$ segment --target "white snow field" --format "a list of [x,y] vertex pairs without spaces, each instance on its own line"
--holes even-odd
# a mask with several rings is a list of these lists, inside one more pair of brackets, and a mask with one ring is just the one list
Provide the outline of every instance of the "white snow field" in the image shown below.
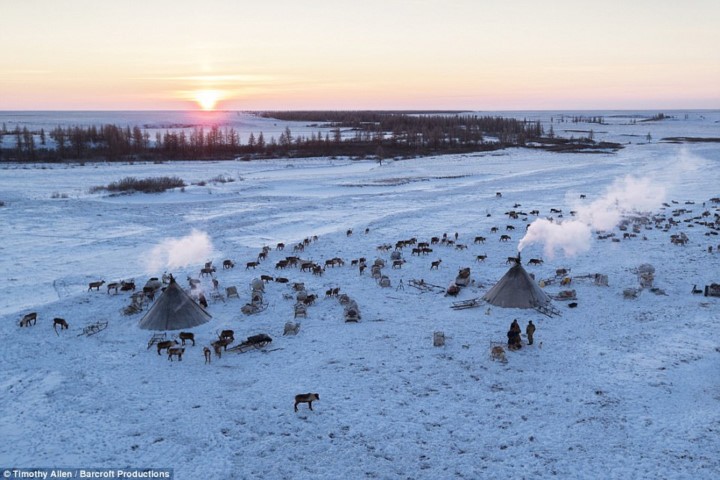
[[[719,137],[720,111],[675,112],[665,121],[630,124],[627,117],[608,117],[609,125],[554,124],[554,129],[593,128],[596,139],[632,142],[616,154],[555,154],[526,149],[382,162],[329,159],[141,164],[0,165],[0,343],[0,467],[104,467],[173,468],[175,479],[442,479],[527,478],[720,479],[720,299],[690,292],[720,281],[719,205],[709,199],[720,196],[720,143],[665,143],[659,139],[670,136]],[[145,312],[125,316],[131,292],[88,291],[88,282],[134,279],[140,288],[148,278],[171,271],[185,289],[208,260],[215,262],[220,290],[236,285],[241,298],[211,299],[211,278],[201,277],[212,320],[192,330],[199,342],[175,362],[146,345],[153,332],[136,326]],[[529,223],[553,215],[556,228],[523,248],[522,259],[543,258],[543,265],[525,267],[537,279],[554,279],[556,268],[570,268],[571,284],[562,288],[556,280],[543,287],[550,296],[573,288],[578,308],[554,300],[560,316],[548,317],[534,310],[505,309],[489,305],[455,311],[451,304],[480,297],[505,274]],[[416,237],[419,242],[456,233],[467,249],[438,244],[428,256],[402,249],[403,267],[382,269],[393,284],[386,289],[349,262],[360,257],[390,259],[378,246]],[[131,175],[139,178],[178,175],[188,187],[160,194],[109,195],[88,190]],[[274,340],[266,348],[225,354],[206,366],[202,352],[224,328],[235,330],[236,344],[252,334],[267,333]],[[507,363],[491,360],[492,345],[505,345],[511,320],[536,323],[535,343],[506,353]],[[322,264],[335,256],[346,262],[317,276],[297,268],[275,269],[277,261],[293,254],[292,245],[317,235],[299,256]],[[595,220],[634,208],[667,220],[622,232],[615,224],[598,235]],[[240,310],[250,299],[250,282],[261,275],[288,277],[290,284],[268,283],[265,289],[266,310],[247,316]],[[341,304],[324,293],[334,287],[357,301],[362,317],[358,323],[345,323]],[[294,281],[319,297],[304,318],[294,319]],[[628,300],[623,290],[641,286],[634,269],[647,262],[655,267],[654,284]],[[443,295],[462,267],[470,267],[472,283],[455,298]],[[320,401],[293,411],[295,394],[319,392]],[[265,245],[273,248],[256,269],[245,269]],[[85,325],[108,321],[107,328],[89,337],[82,334]],[[297,336],[283,336],[284,323],[295,320],[302,324]],[[34,310],[38,324],[21,329],[19,319]],[[540,214],[510,219],[504,212],[540,210]],[[598,286],[586,275],[607,274],[609,286]],[[531,112],[520,117],[541,118],[547,128],[551,112]],[[54,316],[66,319],[70,330],[52,330]],[[442,289],[422,291],[411,284],[421,279]],[[445,346],[433,347],[434,331],[445,332]],[[669,236],[685,233],[686,245],[672,244]],[[235,180],[224,184],[208,181],[221,175]],[[234,269],[221,269],[224,258],[236,261]]]

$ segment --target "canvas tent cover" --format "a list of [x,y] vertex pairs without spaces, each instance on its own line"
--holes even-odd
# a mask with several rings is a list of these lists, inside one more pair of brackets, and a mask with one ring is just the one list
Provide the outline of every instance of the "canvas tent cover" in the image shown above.
[[188,329],[205,323],[211,319],[211,315],[198,305],[173,279],[165,290],[139,322],[139,327],[143,329],[152,330],[169,330]]
[[483,296],[483,300],[493,305],[506,308],[534,308],[547,305],[551,303],[550,297],[539,287],[522,266],[518,262],[515,266],[511,267],[505,275],[498,281],[496,285]]

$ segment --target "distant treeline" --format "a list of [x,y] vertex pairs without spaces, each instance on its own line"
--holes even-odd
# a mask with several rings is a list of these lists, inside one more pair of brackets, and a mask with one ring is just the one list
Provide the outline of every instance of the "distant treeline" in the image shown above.
[[[511,118],[455,114],[360,111],[290,111],[286,112],[264,112],[259,115],[280,120],[314,122],[310,127],[319,129],[309,135],[294,135],[288,127],[277,137],[266,138],[262,132],[251,133],[245,143],[241,143],[239,132],[233,128],[209,127],[196,127],[191,130],[168,130],[155,133],[154,138],[139,126],[121,127],[116,125],[56,127],[47,133],[43,130],[33,132],[25,128],[8,131],[4,125],[0,131],[0,144],[3,134],[14,138],[14,148],[0,148],[0,162],[51,162],[69,160],[91,161],[96,160],[120,161],[135,160],[200,160],[241,158],[247,160],[263,158],[342,156],[365,158],[408,157],[493,150],[515,146],[532,146],[540,149],[544,144],[557,145],[558,139],[543,138],[543,130],[539,121],[530,122]],[[588,149],[587,141],[581,150]]]

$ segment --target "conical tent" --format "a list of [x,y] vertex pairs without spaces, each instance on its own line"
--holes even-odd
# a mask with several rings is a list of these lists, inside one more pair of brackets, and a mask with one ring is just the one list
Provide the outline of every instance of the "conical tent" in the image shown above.
[[525,309],[548,305],[551,301],[550,297],[539,287],[522,266],[520,263],[516,263],[483,297],[484,300],[493,305],[506,308],[521,308]]
[[171,282],[162,294],[139,322],[138,326],[143,329],[156,330],[174,330],[191,328],[205,323],[210,320],[211,316],[186,293],[182,289],[172,278]]

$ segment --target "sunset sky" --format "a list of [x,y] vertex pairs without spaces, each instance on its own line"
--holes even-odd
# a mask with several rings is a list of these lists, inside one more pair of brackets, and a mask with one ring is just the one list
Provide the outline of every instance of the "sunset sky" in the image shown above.
[[224,0],[129,0],[112,2],[95,0],[3,0],[0,9],[0,44],[3,50],[0,71],[0,110],[162,110],[210,108],[241,110],[276,109],[563,109],[720,108],[720,0],[543,0],[364,0],[264,1]]

